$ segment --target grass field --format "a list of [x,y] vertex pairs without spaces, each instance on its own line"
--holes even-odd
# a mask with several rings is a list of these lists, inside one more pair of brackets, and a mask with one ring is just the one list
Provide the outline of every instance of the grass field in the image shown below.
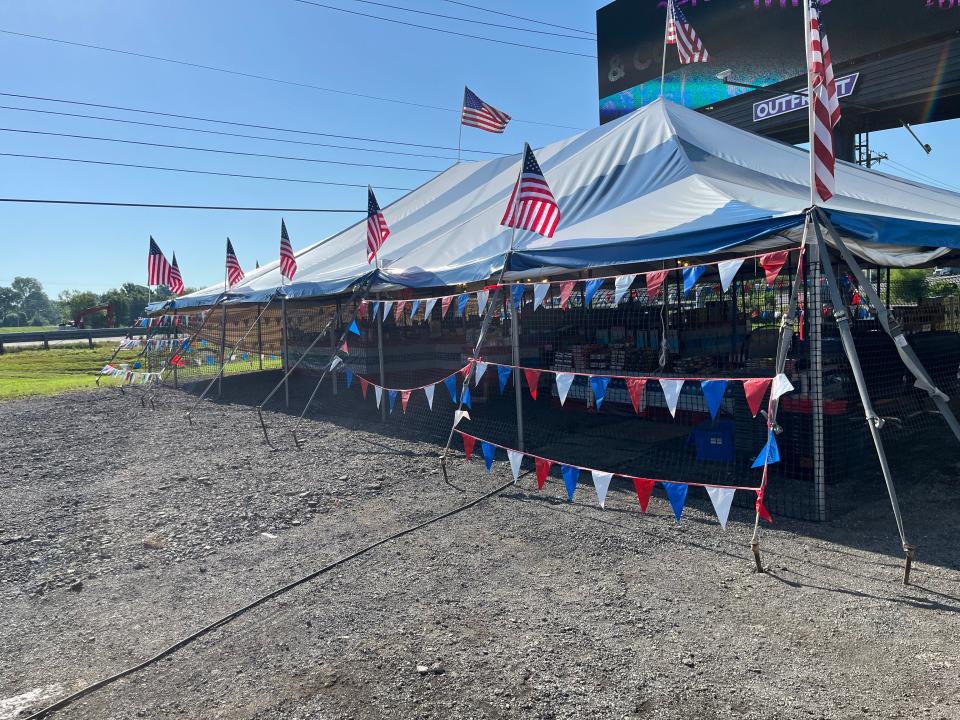
[[[100,344],[92,349],[85,346],[57,346],[49,350],[35,349],[26,349],[8,352],[0,356],[0,401],[35,395],[52,395],[70,390],[94,388],[96,371],[102,368],[113,351],[114,344]],[[116,361],[120,362],[135,356],[134,351],[119,355]],[[117,382],[110,378],[103,378],[101,385]]]
[[0,334],[26,333],[31,332],[43,332],[54,331],[58,329],[58,326],[54,325],[46,325],[44,326],[9,327],[0,326]]

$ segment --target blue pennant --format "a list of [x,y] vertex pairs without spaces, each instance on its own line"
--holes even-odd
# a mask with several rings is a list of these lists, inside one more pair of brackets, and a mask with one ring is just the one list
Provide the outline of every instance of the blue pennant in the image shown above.
[[490,473],[495,456],[496,450],[495,446],[487,442],[482,442],[481,447],[486,467],[487,472]]
[[719,411],[721,404],[727,385],[727,380],[703,380],[701,383],[701,388],[712,418],[715,419]]
[[214,363],[214,358],[212,355],[208,355],[207,358],[207,364],[209,365],[213,365]]
[[593,376],[591,378],[591,382],[596,408],[599,412],[602,403],[605,397],[605,393],[610,380],[610,378]]
[[470,390],[469,385],[465,382],[463,386],[461,399],[463,405],[471,409],[472,410]]
[[580,468],[566,465],[562,465],[561,468],[562,477],[566,488],[569,502],[573,501],[574,494],[580,473]]
[[415,316],[420,306],[422,301],[418,299],[414,301],[412,306],[411,313],[411,320]]
[[140,369],[142,366],[140,361],[135,361],[133,364],[133,368],[136,369]]
[[389,411],[391,414],[393,413],[396,400],[399,391],[393,390],[388,390],[389,406]]
[[457,306],[457,317],[463,316],[463,315],[470,297],[466,294],[462,294],[458,297]]
[[662,482],[663,485],[674,512],[676,520],[679,524],[683,511],[688,491],[688,486],[684,484],[666,482]]
[[512,299],[514,307],[519,309],[521,305],[525,289],[525,286],[521,284],[517,284],[512,286]]
[[350,389],[352,382],[353,378],[353,374],[350,369],[346,369],[345,373],[346,381],[346,387]]
[[201,342],[201,347],[205,348],[206,346],[207,348],[207,340],[203,339]]
[[706,270],[705,266],[700,265],[700,266],[685,267],[682,273],[683,279],[683,290],[684,294],[688,293],[693,287]]
[[512,368],[503,366],[498,366],[497,371],[498,373],[499,385],[501,395],[504,391],[509,378],[511,374]]
[[378,319],[379,315],[379,311],[381,303],[380,301],[376,301],[373,305],[373,317]]
[[249,360],[249,356],[248,353],[244,352],[241,357],[243,358],[241,359],[245,361]]
[[352,333],[358,336],[361,334],[357,323],[355,318],[347,330]]
[[604,282],[603,279],[594,279],[588,281],[585,286],[584,295],[584,302],[586,307],[589,307],[594,296]]
[[765,464],[769,465],[780,461],[780,457],[778,448],[773,431],[770,429],[767,442],[752,465],[751,468],[762,468]]
[[448,390],[450,394],[452,402],[456,404],[457,402],[457,380],[456,375],[452,375],[445,379],[444,383]]

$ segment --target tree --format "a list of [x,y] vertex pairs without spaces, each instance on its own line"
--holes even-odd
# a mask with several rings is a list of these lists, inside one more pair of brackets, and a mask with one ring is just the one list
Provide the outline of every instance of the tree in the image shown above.
[[22,317],[22,326],[29,322],[35,325],[41,325],[54,322],[57,318],[57,310],[44,291],[39,281],[34,278],[18,276],[13,281],[9,287],[0,287],[0,313],[5,325],[12,321],[11,315]]
[[[64,321],[72,321],[79,312],[89,307],[99,304],[100,299],[98,295],[90,291],[62,291],[58,297],[58,300]],[[104,324],[104,320],[99,320],[94,318],[90,318],[88,324],[96,327]]]
[[929,271],[918,269],[892,269],[890,279],[890,287],[893,302],[899,304],[917,304],[927,296],[929,288],[927,282]]

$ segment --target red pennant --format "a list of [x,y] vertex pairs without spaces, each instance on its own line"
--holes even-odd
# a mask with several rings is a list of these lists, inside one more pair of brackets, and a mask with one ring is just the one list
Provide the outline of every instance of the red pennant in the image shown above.
[[464,445],[465,459],[469,462],[471,459],[472,454],[476,441],[476,437],[463,433],[461,433]]
[[553,462],[539,457],[535,457],[535,467],[538,490],[542,490]]
[[541,371],[537,369],[530,369],[528,368],[523,370],[528,384],[531,396],[535,401],[537,398],[537,393],[539,378]]
[[757,378],[743,381],[744,391],[753,417],[756,417],[761,408],[763,398],[772,381],[772,378]]
[[361,377],[360,382],[362,397],[365,400],[367,396],[368,387],[369,385],[369,381]]
[[658,296],[669,271],[667,270],[656,271],[645,273],[647,292],[648,303]]
[[852,299],[852,305],[857,306],[861,305],[861,298],[859,292],[854,292]]
[[407,407],[408,401],[410,397],[412,390],[405,390],[401,392],[401,396],[402,410],[405,415]]
[[634,486],[642,512],[646,513],[649,501],[655,482],[654,480],[635,477],[632,479]]
[[764,269],[768,287],[773,287],[774,282],[779,274],[789,255],[789,251],[785,250],[770,253],[760,256],[759,263]]
[[647,378],[627,378],[626,383],[630,398],[636,413],[640,414],[640,407],[641,401],[647,381]]
[[561,309],[566,310],[569,299],[576,285],[576,281],[565,281],[560,284],[560,289]]
[[403,318],[406,306],[409,301],[397,301],[395,308],[395,322],[399,323]]
[[349,354],[348,341],[345,339],[341,348],[342,352],[346,354]]
[[181,356],[178,354],[173,356],[171,360],[171,364],[176,367],[184,367],[185,365],[183,360]]
[[358,317],[368,317],[369,307],[370,307],[367,301],[364,300],[359,303],[356,313]]
[[441,299],[441,319],[443,319],[447,313],[453,299],[453,296],[446,296]]
[[466,380],[472,367],[474,360],[470,359],[468,362],[460,371],[464,378]]
[[773,525],[773,520],[763,501],[763,492],[762,490],[757,493],[756,508],[756,512],[759,514],[760,518]]

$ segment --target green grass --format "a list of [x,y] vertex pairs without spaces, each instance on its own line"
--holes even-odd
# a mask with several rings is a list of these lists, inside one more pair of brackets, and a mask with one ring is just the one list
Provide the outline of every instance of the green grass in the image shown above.
[[[50,350],[36,349],[25,349],[7,352],[0,356],[0,401],[38,395],[53,395],[76,389],[90,389],[95,387],[95,373],[101,369],[113,351],[113,343],[92,348],[71,346],[54,346]],[[123,362],[133,357],[136,353],[126,352],[119,355],[114,362]],[[101,386],[107,386],[118,381],[106,377],[101,380]]]
[[26,333],[33,332],[46,332],[59,330],[57,325],[46,325],[44,326],[7,327],[0,326],[0,334]]

